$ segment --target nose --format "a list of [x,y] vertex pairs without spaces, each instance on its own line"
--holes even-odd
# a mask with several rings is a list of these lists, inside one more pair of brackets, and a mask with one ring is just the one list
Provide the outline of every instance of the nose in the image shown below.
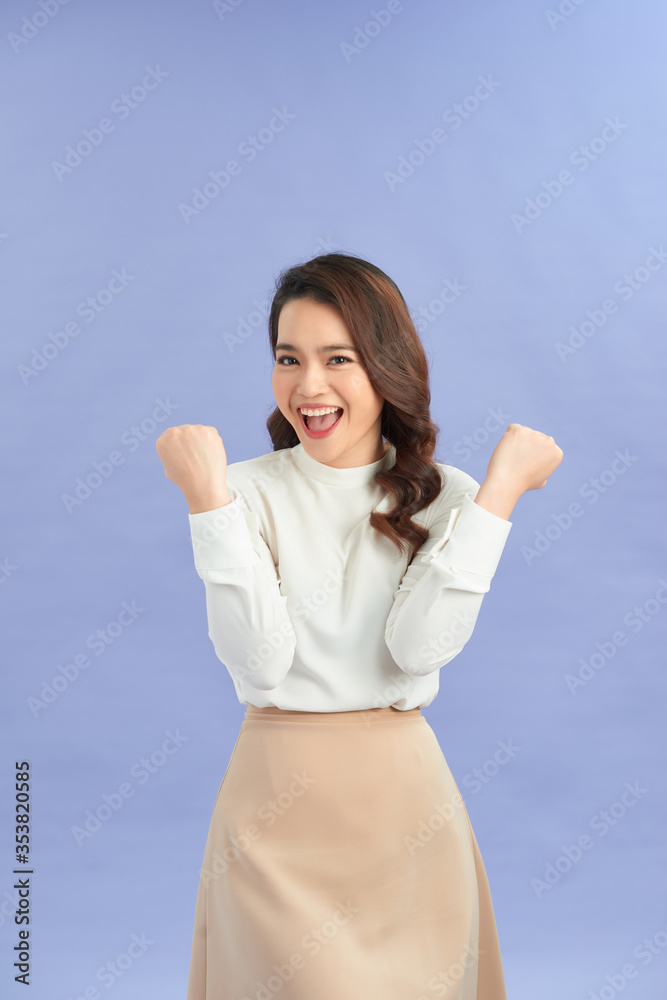
[[316,364],[302,366],[295,388],[298,394],[303,398],[316,398],[320,396],[328,390],[328,383],[327,374],[320,364]]

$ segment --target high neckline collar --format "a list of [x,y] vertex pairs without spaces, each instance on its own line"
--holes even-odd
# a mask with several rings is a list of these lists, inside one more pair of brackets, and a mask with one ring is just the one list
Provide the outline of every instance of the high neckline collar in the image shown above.
[[337,468],[329,466],[316,460],[306,452],[301,441],[291,449],[295,463],[301,472],[308,477],[330,485],[346,487],[356,487],[370,484],[377,472],[385,468],[391,468],[395,462],[395,446],[390,443],[387,451],[383,457],[377,461],[363,466],[348,468]]

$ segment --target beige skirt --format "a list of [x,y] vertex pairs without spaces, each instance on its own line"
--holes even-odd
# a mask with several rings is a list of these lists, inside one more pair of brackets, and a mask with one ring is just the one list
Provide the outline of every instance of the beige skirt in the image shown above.
[[196,900],[187,1000],[435,1000],[507,1000],[500,950],[487,874],[464,804],[435,735],[419,708],[408,711],[386,708],[334,713],[310,713],[249,706],[214,804]]

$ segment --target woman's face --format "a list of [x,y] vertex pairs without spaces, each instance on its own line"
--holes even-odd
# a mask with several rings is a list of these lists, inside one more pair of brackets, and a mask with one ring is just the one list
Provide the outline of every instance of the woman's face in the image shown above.
[[[353,340],[336,307],[305,298],[288,301],[282,308],[279,317],[275,364],[272,377],[273,393],[279,409],[294,428],[306,452],[316,460],[333,467],[348,468],[369,464],[382,458],[387,448],[381,437],[381,418],[383,399],[374,389],[362,364]],[[343,408],[335,427],[325,436],[315,439],[309,435],[299,411],[300,406],[316,408],[333,406]]]

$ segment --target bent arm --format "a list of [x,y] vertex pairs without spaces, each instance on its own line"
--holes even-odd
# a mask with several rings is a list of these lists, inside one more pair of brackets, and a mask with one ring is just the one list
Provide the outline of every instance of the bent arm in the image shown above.
[[[467,475],[468,490],[454,495],[452,504],[447,504],[431,528],[429,537],[417,552],[402,579],[386,623],[385,642],[395,662],[408,675],[417,677],[429,674],[450,662],[463,648],[473,633],[484,595],[488,591],[513,523],[477,503],[473,495],[482,489]],[[490,504],[491,491],[485,491]]]
[[235,490],[234,500],[215,509],[188,514],[196,572],[205,583],[208,631],[217,656],[235,679],[246,680],[256,689],[271,690],[284,679],[292,664],[296,645],[296,637],[287,609],[287,598],[281,594],[278,575],[269,547],[260,534],[258,519]]

